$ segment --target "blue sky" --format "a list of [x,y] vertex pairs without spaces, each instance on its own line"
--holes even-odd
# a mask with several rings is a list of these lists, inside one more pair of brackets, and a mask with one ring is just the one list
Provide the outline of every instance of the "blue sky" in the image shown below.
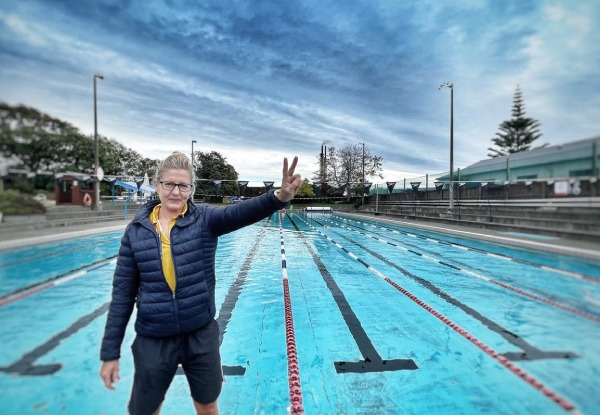
[[300,156],[299,172],[311,179],[322,144],[337,147],[364,142],[372,153],[383,157],[385,181],[449,171],[450,89],[437,89],[444,82],[454,82],[454,166],[465,167],[486,157],[500,123],[510,118],[513,93],[520,84],[528,116],[540,121],[543,135],[536,144],[555,144],[600,136],[600,2],[595,0],[566,1],[422,0],[274,1],[113,0],[81,1],[31,0],[0,0],[0,101],[31,106],[73,124],[85,133],[93,133],[93,73],[101,73],[106,78],[98,83],[98,131],[151,158],[162,158],[175,150],[190,153],[192,140],[197,140],[194,150],[221,152],[236,169],[243,181],[279,180],[282,156]]

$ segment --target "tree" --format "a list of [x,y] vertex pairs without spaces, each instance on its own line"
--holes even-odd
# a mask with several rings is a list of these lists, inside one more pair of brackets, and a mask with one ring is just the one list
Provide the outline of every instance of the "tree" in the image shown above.
[[382,165],[383,157],[372,155],[366,145],[360,144],[352,144],[346,146],[339,150],[334,147],[328,147],[327,160],[322,160],[320,155],[316,156],[319,160],[319,164],[324,163],[324,169],[313,173],[316,175],[312,179],[327,184],[325,193],[325,196],[332,192],[335,193],[337,188],[347,185],[348,196],[360,194],[363,184],[363,166],[364,168],[364,180],[367,181],[371,177],[375,177],[383,178],[382,171]]
[[488,157],[497,157],[528,150],[531,148],[531,144],[542,135],[539,131],[540,123],[536,119],[525,117],[525,105],[523,101],[521,89],[518,85],[513,98],[512,114],[512,118],[500,124],[499,128],[500,130],[491,140],[498,148],[488,147],[489,152]]
[[[215,151],[210,152],[194,152],[196,167],[196,179],[204,179],[197,182],[195,195],[199,196],[204,195],[212,195],[216,194],[223,195],[239,195],[239,187],[237,183],[238,174],[232,165],[228,164],[225,157]],[[221,183],[220,188],[216,188],[213,180],[226,180]]]
[[73,164],[72,149],[78,146],[88,146],[93,143],[76,128],[70,124],[40,112],[36,109],[20,105],[13,107],[0,102],[0,154],[15,161],[18,167],[27,169],[32,172],[43,171],[53,171],[65,165]]
[[131,176],[140,177],[147,173],[150,177],[154,173],[160,160],[145,158],[138,152],[130,148],[126,147],[114,138],[110,139],[99,135],[99,161],[106,175],[123,176]]
[[302,184],[295,197],[300,198],[310,198],[315,197],[315,194],[313,189],[308,180],[309,179],[304,179]]
[[[84,135],[75,127],[68,123],[40,112],[35,109],[21,105],[13,106],[0,102],[0,155],[15,161],[15,168],[20,168],[33,172],[48,172],[52,173],[70,171],[92,174],[94,161],[94,138],[90,135]],[[142,176],[146,173],[152,174],[160,161],[144,158],[136,151],[126,147],[115,139],[99,136],[98,140],[99,160],[106,176]],[[29,187],[53,189],[53,174],[41,175],[37,174]],[[34,190],[21,184],[18,187],[26,191]],[[107,188],[107,184],[103,183],[103,187]]]

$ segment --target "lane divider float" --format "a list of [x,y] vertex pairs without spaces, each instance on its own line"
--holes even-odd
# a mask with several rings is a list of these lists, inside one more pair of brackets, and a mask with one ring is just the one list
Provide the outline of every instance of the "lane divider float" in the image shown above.
[[290,406],[287,410],[292,414],[303,414],[304,410],[302,400],[299,365],[298,356],[296,347],[291,300],[288,281],[287,266],[282,226],[280,221],[281,267],[283,279],[284,308],[285,316],[286,346],[288,366],[288,378]]
[[73,280],[87,274],[92,271],[109,264],[115,264],[117,260],[114,256],[110,258],[98,261],[90,265],[73,270],[67,272],[50,278],[42,282],[34,284],[7,295],[0,299],[0,307],[2,307],[17,301],[28,297],[32,295],[45,290],[65,283]]

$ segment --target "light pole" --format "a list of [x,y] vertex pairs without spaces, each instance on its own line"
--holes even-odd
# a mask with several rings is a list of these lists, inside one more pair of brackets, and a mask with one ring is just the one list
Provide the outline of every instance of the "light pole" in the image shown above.
[[362,183],[362,200],[361,205],[364,205],[365,184],[365,145],[363,141],[362,146]]
[[194,153],[194,143],[198,143],[197,142],[196,140],[192,140],[191,143],[191,156],[192,166],[195,170]]
[[451,91],[450,119],[450,176],[449,199],[449,208],[453,210],[454,204],[453,169],[453,83],[447,82],[440,85],[439,89],[446,87],[450,89]]
[[100,167],[99,162],[98,140],[97,125],[97,102],[96,83],[96,79],[105,79],[102,75],[98,74],[94,74],[93,79],[94,105],[94,175],[95,173],[94,190],[95,197],[94,203],[97,210],[100,210],[100,181],[98,175]]

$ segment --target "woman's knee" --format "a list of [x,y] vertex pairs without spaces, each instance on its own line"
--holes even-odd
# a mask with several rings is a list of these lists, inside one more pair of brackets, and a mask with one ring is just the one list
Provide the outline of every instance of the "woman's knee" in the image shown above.
[[211,402],[213,403],[204,404],[198,403],[198,402],[194,400],[194,405],[197,412],[197,415],[218,415],[219,413],[218,408],[217,401]]

